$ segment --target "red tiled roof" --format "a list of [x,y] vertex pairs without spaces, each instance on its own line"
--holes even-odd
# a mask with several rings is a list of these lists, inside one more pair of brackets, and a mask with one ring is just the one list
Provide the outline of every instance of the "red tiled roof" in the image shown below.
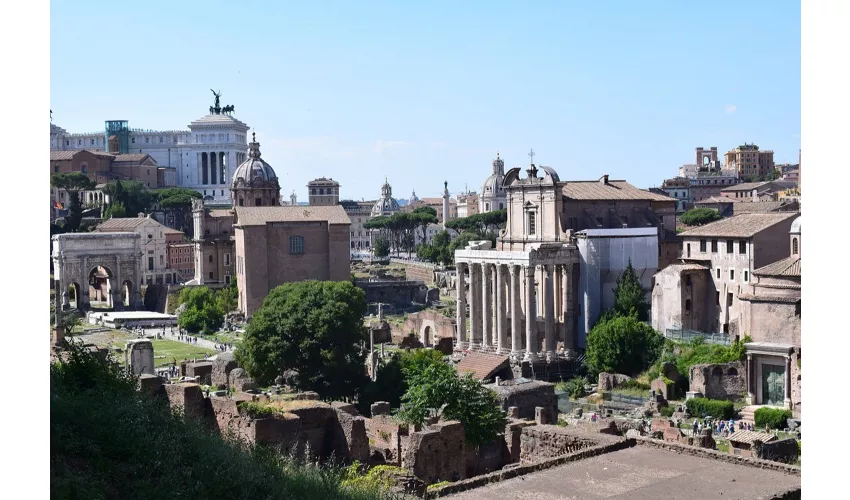
[[509,357],[497,355],[472,352],[465,357],[455,366],[459,374],[472,373],[474,378],[481,380],[485,380],[490,378],[500,370],[509,366]]
[[561,188],[563,196],[567,198],[579,200],[636,200],[659,201],[676,201],[673,198],[637,188],[623,180],[611,180],[606,184],[599,181],[569,181],[561,183]]

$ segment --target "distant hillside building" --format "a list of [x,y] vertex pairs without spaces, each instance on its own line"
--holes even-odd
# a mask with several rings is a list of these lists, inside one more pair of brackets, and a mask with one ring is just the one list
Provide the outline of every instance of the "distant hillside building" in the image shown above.
[[767,150],[760,150],[758,146],[754,144],[743,144],[725,154],[725,162],[727,167],[735,169],[739,177],[747,177],[766,176],[770,172],[774,170],[774,152]]
[[308,182],[307,186],[310,206],[331,206],[339,204],[340,196],[340,184],[336,181],[322,177]]

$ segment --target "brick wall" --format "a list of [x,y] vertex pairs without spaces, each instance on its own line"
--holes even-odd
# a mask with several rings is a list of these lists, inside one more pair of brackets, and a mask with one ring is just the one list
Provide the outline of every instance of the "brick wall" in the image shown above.
[[449,421],[436,424],[421,431],[411,433],[408,447],[402,458],[402,467],[408,468],[415,476],[427,484],[431,484],[442,481],[454,481],[462,479],[466,476],[466,458],[465,441],[463,425],[456,421]]
[[619,438],[604,435],[574,432],[566,427],[561,427],[554,425],[536,425],[523,428],[520,437],[520,463],[525,464],[533,463],[568,454],[605,443],[616,442]]

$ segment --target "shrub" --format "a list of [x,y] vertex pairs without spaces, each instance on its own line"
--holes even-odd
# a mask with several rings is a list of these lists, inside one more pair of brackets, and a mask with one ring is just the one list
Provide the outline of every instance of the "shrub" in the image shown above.
[[691,226],[700,226],[720,219],[720,216],[716,210],[705,208],[694,208],[687,211],[681,215],[679,219],[681,223]]
[[734,415],[734,407],[732,401],[714,400],[703,398],[693,398],[686,401],[686,406],[691,415],[699,417],[708,416],[718,419],[731,419]]
[[662,416],[667,417],[672,417],[673,413],[675,412],[676,408],[677,407],[669,405],[659,409],[659,412]]
[[556,388],[565,392],[573,399],[577,399],[585,396],[586,392],[584,386],[588,381],[581,377],[575,377],[567,381],[556,384]]
[[757,410],[754,415],[754,419],[756,427],[768,427],[772,429],[783,429],[787,427],[787,420],[792,417],[791,411],[783,409],[762,407]]
[[634,316],[618,316],[596,324],[587,336],[587,361],[591,368],[598,372],[607,372],[620,373],[632,376],[644,370],[658,358],[663,344],[663,337],[650,326],[640,321]]

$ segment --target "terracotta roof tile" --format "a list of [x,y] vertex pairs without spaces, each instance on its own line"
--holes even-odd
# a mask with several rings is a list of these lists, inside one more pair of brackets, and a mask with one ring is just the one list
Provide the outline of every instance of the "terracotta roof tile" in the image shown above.
[[85,151],[98,157],[107,158],[114,158],[114,155],[107,153],[99,151],[95,151],[79,149],[80,150],[68,150],[50,151],[50,161],[55,161],[72,160],[75,155],[81,152]]
[[754,431],[740,430],[732,434],[728,439],[731,443],[732,441],[740,443],[750,444],[757,439],[765,443],[778,439],[772,434]]
[[753,274],[764,276],[801,276],[801,258],[792,256],[762,267],[753,271]]
[[666,201],[675,202],[673,198],[637,188],[623,180],[610,180],[607,185],[599,181],[569,181],[561,183],[561,189],[564,197],[576,200],[636,200],[659,201]]
[[149,154],[137,153],[130,154],[120,154],[115,156],[115,162],[129,162],[136,163],[144,161],[147,157],[151,156]]
[[723,237],[748,238],[774,225],[799,215],[795,212],[783,212],[781,213],[757,213],[743,214],[724,219],[683,232],[679,236],[684,238],[691,237]]
[[285,206],[263,207],[236,207],[238,226],[249,226],[264,225],[270,222],[326,221],[330,224],[350,224],[350,219],[341,205],[332,206]]
[[497,355],[472,352],[463,358],[456,367],[459,374],[472,373],[474,378],[481,380],[485,380],[491,378],[497,372],[503,368],[509,366],[509,357]]

